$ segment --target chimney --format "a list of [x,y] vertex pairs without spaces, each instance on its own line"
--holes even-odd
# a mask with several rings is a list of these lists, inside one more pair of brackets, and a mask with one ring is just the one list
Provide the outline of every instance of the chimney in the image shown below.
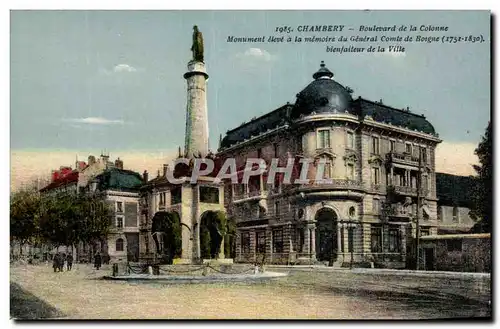
[[90,166],[96,163],[96,159],[95,156],[91,155],[88,158],[88,165]]
[[52,173],[52,182],[56,181],[59,177],[59,171],[55,170],[53,170]]
[[148,173],[146,169],[143,173],[143,179],[144,183],[147,183],[148,181]]
[[83,161],[78,161],[77,168],[77,170],[81,171],[81,170],[85,169],[86,165],[87,166],[85,162]]
[[123,170],[123,161],[118,157],[115,161],[115,167],[119,169]]
[[168,169],[169,164],[168,166],[168,164],[163,164],[163,176],[165,177],[167,173]]
[[108,162],[109,158],[109,154],[107,154],[101,153],[101,156],[100,156],[103,163],[106,164]]

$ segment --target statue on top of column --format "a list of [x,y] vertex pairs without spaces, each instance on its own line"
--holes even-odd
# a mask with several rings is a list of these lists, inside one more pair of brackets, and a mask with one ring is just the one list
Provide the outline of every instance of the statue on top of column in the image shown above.
[[200,33],[196,24],[193,28],[193,43],[191,49],[191,50],[193,54],[193,60],[198,61],[204,62],[204,55],[203,36],[201,32]]

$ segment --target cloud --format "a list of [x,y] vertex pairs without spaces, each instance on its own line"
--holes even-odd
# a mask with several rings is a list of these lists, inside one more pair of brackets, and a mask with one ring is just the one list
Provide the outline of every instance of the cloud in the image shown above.
[[268,62],[272,61],[276,59],[276,56],[271,54],[265,50],[258,48],[250,48],[245,51],[246,52],[240,53],[239,52],[236,56],[237,58],[246,59],[250,59]]
[[113,69],[113,71],[117,73],[124,72],[137,72],[137,69],[127,64],[117,64]]
[[142,72],[143,70],[144,69],[134,67],[128,64],[116,64],[111,70],[102,68],[100,69],[100,73],[104,74],[105,75],[113,75],[124,74]]
[[118,124],[122,124],[126,123],[122,120],[113,120],[100,117],[87,117],[85,118],[62,119],[64,121],[83,124],[96,125],[109,125]]

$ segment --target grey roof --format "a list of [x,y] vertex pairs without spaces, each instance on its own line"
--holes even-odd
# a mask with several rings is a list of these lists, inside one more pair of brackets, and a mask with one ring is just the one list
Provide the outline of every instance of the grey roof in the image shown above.
[[102,173],[95,177],[98,182],[98,186],[99,190],[107,190],[134,191],[138,191],[143,183],[142,176],[138,173],[133,171],[115,168],[111,168],[106,170]]
[[288,104],[264,115],[227,132],[221,143],[221,148],[225,148],[251,138],[252,136],[256,136],[286,124],[292,105]]

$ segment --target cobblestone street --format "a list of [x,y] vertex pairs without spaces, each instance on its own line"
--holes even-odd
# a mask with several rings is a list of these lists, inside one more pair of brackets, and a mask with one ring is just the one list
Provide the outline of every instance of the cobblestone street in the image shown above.
[[417,319],[481,317],[490,316],[491,312],[488,303],[489,296],[480,296],[473,301],[447,292],[436,293],[426,288],[428,284],[418,278],[407,276],[396,277],[356,273],[347,270],[329,271],[308,270],[304,271],[292,271],[288,277],[263,283],[203,284],[179,284],[173,285],[149,283],[114,282],[98,279],[111,273],[109,265],[98,271],[85,264],[77,264],[71,272],[54,273],[51,266],[41,265],[37,266],[21,265],[11,267],[11,316],[15,318],[115,319]]

